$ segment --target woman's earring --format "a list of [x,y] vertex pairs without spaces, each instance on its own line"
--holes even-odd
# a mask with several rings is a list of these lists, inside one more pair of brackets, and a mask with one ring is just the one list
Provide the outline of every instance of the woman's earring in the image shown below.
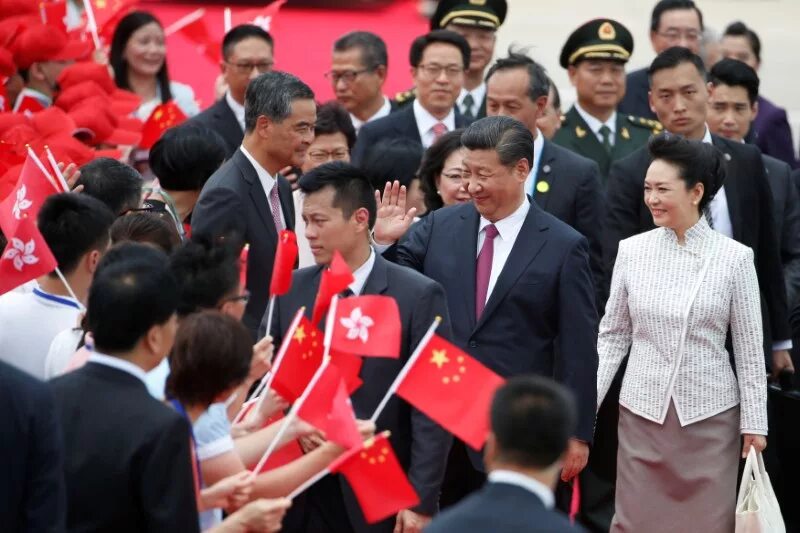
[[436,191],[437,195],[441,196],[441,192],[438,190]]

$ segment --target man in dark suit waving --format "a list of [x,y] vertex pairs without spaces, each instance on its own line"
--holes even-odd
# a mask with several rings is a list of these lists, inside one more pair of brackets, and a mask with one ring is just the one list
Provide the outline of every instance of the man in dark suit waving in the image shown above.
[[488,482],[483,489],[437,517],[427,529],[426,533],[458,532],[462,533],[575,532],[583,530],[572,526],[564,515],[552,509],[554,504],[553,487],[556,482],[568,439],[574,432],[577,419],[574,399],[565,388],[544,378],[530,376],[510,378],[496,393],[491,406],[491,430],[485,450],[485,462],[489,471]]
[[251,81],[246,91],[245,118],[246,132],[242,145],[228,161],[208,180],[201,193],[193,213],[192,228],[194,234],[213,238],[221,236],[231,235],[250,244],[247,266],[247,288],[251,295],[243,320],[244,324],[255,333],[267,306],[269,284],[280,230],[293,229],[295,217],[290,183],[278,172],[287,166],[301,166],[314,136],[314,127],[316,120],[316,107],[312,90],[298,78],[282,72],[268,72]]
[[[376,203],[368,177],[358,169],[340,161],[320,166],[304,175],[299,182],[300,190],[304,193],[303,218],[306,223],[305,232],[317,265],[296,271],[290,292],[278,299],[272,325],[272,334],[278,343],[299,307],[306,306],[307,315],[311,315],[322,271],[338,249],[355,277],[348,290],[355,295],[373,294],[390,296],[397,301],[402,323],[402,343],[400,359],[365,357],[360,373],[363,384],[351,397],[356,416],[361,419],[370,418],[396,376],[437,315],[444,319],[437,333],[450,338],[450,324],[444,291],[441,285],[410,269],[393,264],[374,252],[370,244],[369,234],[376,217]],[[380,430],[390,430],[392,445],[422,501],[418,507],[400,512],[395,521],[390,519],[368,528],[350,489],[338,476],[326,478],[309,490],[306,502],[294,505],[286,522],[294,524],[300,514],[303,525],[301,531],[326,532],[363,532],[420,531],[438,509],[438,498],[451,438],[442,428],[398,398],[393,397],[375,423]],[[260,334],[265,335],[266,316]]]
[[[579,423],[569,442],[562,479],[571,480],[586,464],[593,431],[596,404],[597,334],[598,323],[586,237],[529,201],[524,191],[533,158],[533,138],[525,124],[508,117],[486,117],[470,125],[461,136],[466,151],[462,181],[473,202],[437,210],[411,227],[396,248],[397,262],[411,267],[442,284],[447,295],[455,342],[502,377],[534,373],[554,378],[571,389],[577,398]],[[450,502],[479,487],[485,478],[480,457],[456,440],[448,469],[467,474],[467,478],[448,490]],[[381,211],[396,211],[396,218],[382,213],[380,224],[376,224],[375,238],[378,243],[392,243],[405,232],[409,217],[403,206],[382,206]],[[469,453],[469,459],[456,466],[453,462]]]

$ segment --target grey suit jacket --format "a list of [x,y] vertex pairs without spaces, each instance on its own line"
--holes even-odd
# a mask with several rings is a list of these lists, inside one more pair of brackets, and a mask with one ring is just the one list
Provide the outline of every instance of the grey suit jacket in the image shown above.
[[775,233],[778,237],[787,295],[787,302],[791,305],[800,293],[800,194],[791,178],[791,169],[788,164],[774,157],[764,154],[763,159],[768,182],[772,193],[775,229]]
[[243,139],[243,131],[233,112],[223,97],[207,109],[190,119],[187,124],[199,124],[215,131],[223,138],[226,144],[226,158],[230,158],[241,144]]

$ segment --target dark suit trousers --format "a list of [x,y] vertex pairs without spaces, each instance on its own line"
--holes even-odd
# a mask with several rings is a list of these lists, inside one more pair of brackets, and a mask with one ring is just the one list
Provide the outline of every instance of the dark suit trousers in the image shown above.
[[466,446],[460,439],[454,438],[448,458],[445,476],[443,481],[440,499],[440,508],[444,509],[457,503],[465,497],[480,489],[486,481],[486,474],[475,469],[470,459]]
[[282,531],[286,533],[354,533],[347,511],[342,493],[341,482],[338,476],[328,475],[309,488],[304,495],[303,503],[298,506],[293,506],[287,513]]

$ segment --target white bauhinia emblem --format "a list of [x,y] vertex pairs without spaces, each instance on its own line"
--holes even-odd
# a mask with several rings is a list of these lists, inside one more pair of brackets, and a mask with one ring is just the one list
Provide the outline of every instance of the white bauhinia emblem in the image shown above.
[[2,259],[7,260],[11,260],[15,269],[22,272],[24,265],[30,265],[38,263],[39,259],[37,256],[33,255],[35,251],[35,243],[33,239],[30,240],[26,243],[15,237],[11,238],[11,246],[5,253]]
[[255,17],[255,18],[252,22],[252,24],[261,28],[265,31],[269,31],[270,29],[272,16],[266,16],[260,15]]
[[12,209],[12,213],[17,220],[20,220],[22,217],[22,211],[26,210],[32,206],[32,202],[26,198],[26,186],[22,185],[16,194],[15,202]]
[[360,307],[356,307],[351,313],[349,317],[344,317],[340,318],[341,325],[348,329],[346,337],[350,340],[360,339],[364,343],[368,342],[369,333],[368,329],[375,324],[374,322],[369,316],[363,315]]

